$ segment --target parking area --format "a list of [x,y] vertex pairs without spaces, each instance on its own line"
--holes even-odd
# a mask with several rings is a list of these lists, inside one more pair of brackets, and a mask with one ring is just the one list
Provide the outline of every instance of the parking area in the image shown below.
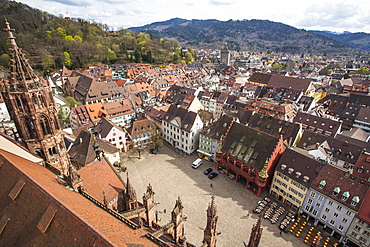
[[[153,154],[148,150],[140,154],[144,157],[139,159],[138,152],[134,150],[122,155],[123,165],[127,167],[127,171],[140,201],[149,183],[151,184],[155,193],[155,201],[159,203],[157,207],[159,212],[160,224],[163,225],[169,222],[172,210],[178,197],[182,200],[184,207],[183,213],[188,217],[185,226],[185,232],[188,241],[196,245],[201,245],[203,238],[203,230],[206,225],[206,211],[212,195],[214,195],[218,213],[217,231],[222,232],[217,238],[217,246],[243,246],[243,242],[248,243],[250,233],[252,225],[256,223],[258,216],[252,211],[263,197],[268,196],[266,192],[259,197],[247,190],[240,184],[235,182],[222,174],[210,180],[203,172],[208,168],[212,168],[215,172],[215,163],[203,160],[203,164],[196,169],[191,168],[193,162],[198,157],[194,154],[185,157],[174,151],[171,147],[163,146],[157,154]],[[303,242],[291,234],[285,233],[280,234],[277,224],[272,224],[266,220],[262,220],[263,232],[260,246],[302,246]],[[126,172],[121,175],[126,179]]]

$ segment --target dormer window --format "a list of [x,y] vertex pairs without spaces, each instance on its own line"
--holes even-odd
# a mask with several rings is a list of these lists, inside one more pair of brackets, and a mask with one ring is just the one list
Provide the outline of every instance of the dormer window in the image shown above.
[[320,181],[320,182],[318,186],[321,190],[322,189],[325,187],[326,183],[326,182],[327,181],[324,180]]
[[332,194],[334,196],[338,196],[338,195],[340,192],[340,187],[335,187]]
[[287,166],[288,165],[282,164],[281,166],[281,170],[285,170]]
[[346,201],[349,197],[350,195],[348,191],[344,192],[341,198],[341,200]]
[[364,167],[362,166],[360,166],[357,170],[357,172],[362,173],[364,171]]
[[301,172],[296,172],[295,176],[297,177],[295,178],[299,178],[301,176]]
[[288,173],[291,174],[293,173],[294,169],[292,168],[288,168]]
[[303,182],[308,182],[309,178],[308,176],[304,176],[303,178]]
[[351,202],[352,207],[353,206],[356,206],[358,204],[360,200],[358,196],[354,196]]

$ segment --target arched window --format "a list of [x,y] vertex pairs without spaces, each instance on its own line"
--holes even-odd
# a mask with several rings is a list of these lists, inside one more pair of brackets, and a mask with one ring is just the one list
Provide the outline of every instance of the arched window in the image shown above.
[[35,105],[38,105],[39,103],[36,95],[34,94],[33,93],[32,100]]
[[39,100],[41,105],[45,105],[45,100],[43,95],[39,95]]
[[40,121],[40,125],[44,136],[45,135],[51,134],[50,126],[48,120],[45,116],[41,116]]
[[27,131],[30,139],[35,139],[36,137],[36,133],[33,122],[30,119],[26,118],[25,120],[26,120],[25,122],[27,127]]

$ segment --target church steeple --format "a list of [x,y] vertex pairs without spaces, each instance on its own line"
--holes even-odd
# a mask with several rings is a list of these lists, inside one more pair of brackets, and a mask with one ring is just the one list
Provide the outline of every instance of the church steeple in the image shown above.
[[250,237],[248,245],[245,247],[258,247],[259,245],[262,234],[262,214],[261,214],[258,219],[256,224],[254,224],[252,228]]
[[4,86],[1,90],[4,100],[12,119],[16,125],[20,140],[29,151],[41,157],[45,160],[46,165],[52,168],[57,172],[64,175],[68,175],[70,163],[68,155],[65,147],[63,135],[61,133],[57,115],[57,110],[50,87],[44,79],[36,75],[21,50],[17,45],[13,33],[14,29],[10,29],[10,24],[6,21],[4,30],[8,33],[8,38],[10,41],[10,69],[9,84]]
[[217,221],[218,217],[216,213],[217,213],[217,208],[215,205],[214,200],[214,196],[212,196],[212,198],[211,202],[208,207],[207,212],[207,223],[206,227],[204,231],[203,246],[211,247],[215,247],[216,245],[216,231]]
[[10,25],[6,20],[6,28],[3,29],[8,33],[8,38],[10,42],[11,47],[9,48],[11,57],[10,62],[10,87],[7,88],[11,91],[26,91],[34,89],[40,86],[44,80],[40,80],[31,67],[21,50],[17,45],[15,41],[13,34],[14,29],[10,29]]
[[137,209],[138,207],[137,195],[135,190],[132,185],[129,179],[128,172],[127,175],[127,181],[126,185],[125,196],[126,210],[130,210]]

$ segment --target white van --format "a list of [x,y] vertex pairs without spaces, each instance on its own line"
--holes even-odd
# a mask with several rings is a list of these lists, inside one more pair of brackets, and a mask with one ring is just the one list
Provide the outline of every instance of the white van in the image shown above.
[[196,169],[197,168],[202,164],[202,160],[203,159],[199,158],[195,160],[192,165],[192,168]]

